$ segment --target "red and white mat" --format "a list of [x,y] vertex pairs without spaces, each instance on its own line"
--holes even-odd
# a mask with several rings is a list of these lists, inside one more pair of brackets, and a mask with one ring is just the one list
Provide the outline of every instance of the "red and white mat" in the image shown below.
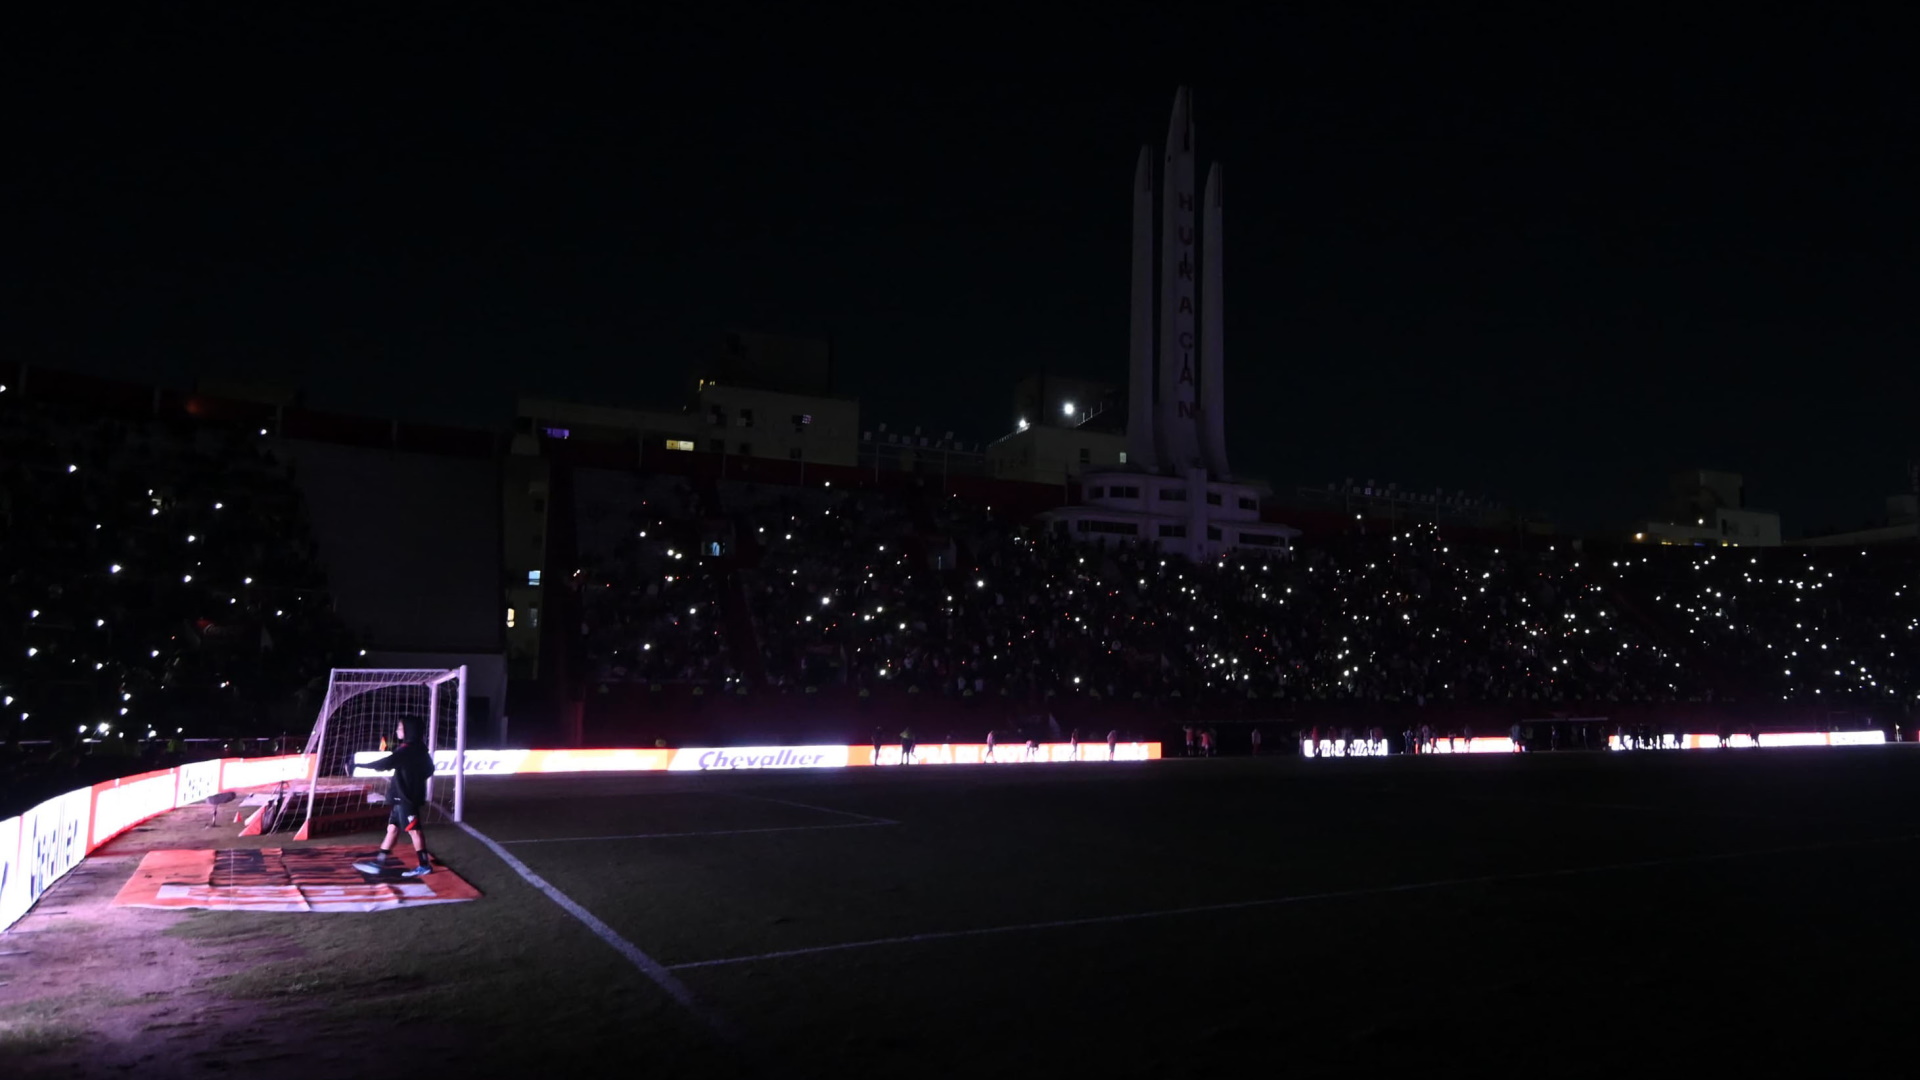
[[[366,858],[368,848],[339,846],[216,850],[159,850],[148,852],[113,902],[117,906],[281,912],[366,912],[479,899],[476,888],[440,864],[425,878],[401,878],[397,874],[372,877],[353,868],[354,860]],[[412,866],[411,859],[395,866]]]

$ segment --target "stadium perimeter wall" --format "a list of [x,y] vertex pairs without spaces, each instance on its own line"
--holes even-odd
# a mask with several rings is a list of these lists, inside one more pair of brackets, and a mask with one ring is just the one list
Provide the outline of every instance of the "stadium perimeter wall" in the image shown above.
[[310,768],[310,758],[304,754],[274,757],[211,759],[93,784],[44,801],[17,817],[0,820],[0,933],[15,924],[58,881],[93,851],[125,831],[158,814],[201,801],[218,792],[305,778]]

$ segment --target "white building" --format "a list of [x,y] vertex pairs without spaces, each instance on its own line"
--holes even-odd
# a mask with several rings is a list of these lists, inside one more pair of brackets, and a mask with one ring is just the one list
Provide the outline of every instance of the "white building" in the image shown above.
[[1125,449],[1110,467],[1089,458],[1079,466],[1083,503],[1042,515],[1055,530],[1080,539],[1107,542],[1143,541],[1197,561],[1220,557],[1233,550],[1285,551],[1299,530],[1260,521],[1261,488],[1233,478],[1227,466],[1224,437],[1222,171],[1215,162],[1202,192],[1196,192],[1194,136],[1189,92],[1184,87],[1176,94],[1161,173],[1158,252],[1154,241],[1155,189],[1150,147],[1142,149],[1136,168],[1133,211],[1129,377]]
[[1634,541],[1678,545],[1773,547],[1782,544],[1779,514],[1745,507],[1744,481],[1740,474],[1710,470],[1688,470],[1671,476],[1666,520],[1648,520],[1635,531]]
[[1260,522],[1260,489],[1248,484],[1210,480],[1203,470],[1194,470],[1185,478],[1115,470],[1087,473],[1083,479],[1083,504],[1050,512],[1045,516],[1056,530],[1079,540],[1103,542],[1144,540],[1196,560],[1217,557],[1237,548],[1259,552],[1285,552],[1300,532],[1290,527]]

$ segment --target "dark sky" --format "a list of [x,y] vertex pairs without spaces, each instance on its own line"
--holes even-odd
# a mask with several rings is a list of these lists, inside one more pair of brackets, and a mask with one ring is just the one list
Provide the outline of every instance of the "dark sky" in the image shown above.
[[1915,26],[1879,9],[1635,22],[1611,15],[1339,11],[1218,18],[1116,8],[1079,28],[950,7],[893,22],[822,23],[714,7],[597,17],[415,7],[354,15],[210,6],[106,15],[11,36],[9,66],[19,80],[11,344],[28,361],[181,384],[199,374],[298,381],[317,405],[415,418],[503,424],[516,392],[659,404],[728,325],[834,336],[844,391],[862,398],[865,417],[991,437],[1005,425],[1012,380],[1034,368],[1125,381],[1129,182],[1138,145],[1162,139],[1175,86],[1194,86],[1201,155],[1226,167],[1226,328],[1230,447],[1237,467],[1287,485],[1369,477],[1491,493],[1585,525],[1652,510],[1671,470],[1697,465],[1745,472],[1751,503],[1784,511],[1788,533],[1875,515],[1920,446]]

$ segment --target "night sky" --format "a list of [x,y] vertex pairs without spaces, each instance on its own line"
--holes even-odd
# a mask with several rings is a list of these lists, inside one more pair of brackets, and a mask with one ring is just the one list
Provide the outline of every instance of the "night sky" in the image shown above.
[[1875,517],[1920,447],[1915,25],[1881,12],[1574,22],[1560,14],[1326,13],[1231,20],[1123,12],[1075,28],[946,7],[896,22],[805,22],[742,11],[578,17],[441,8],[358,14],[201,6],[188,11],[115,12],[12,36],[16,126],[10,351],[31,362],[188,386],[196,375],[295,381],[318,407],[481,425],[504,425],[515,393],[662,405],[728,326],[834,337],[841,391],[862,399],[864,418],[988,438],[1005,430],[1012,380],[1035,369],[1125,381],[1129,182],[1139,144],[1162,139],[1175,86],[1194,87],[1201,157],[1226,167],[1226,343],[1230,446],[1235,466],[1287,488],[1349,477],[1466,489],[1552,512],[1571,525],[1616,525],[1658,506],[1668,471],[1696,465],[1745,472],[1751,504],[1784,512],[1787,534]]

